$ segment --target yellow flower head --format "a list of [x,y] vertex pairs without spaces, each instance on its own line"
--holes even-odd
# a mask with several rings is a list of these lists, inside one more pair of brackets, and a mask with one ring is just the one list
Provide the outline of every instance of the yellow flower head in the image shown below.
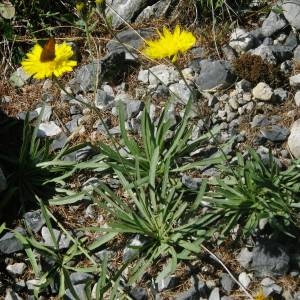
[[176,25],[174,32],[172,34],[165,26],[162,33],[158,31],[159,39],[151,41],[146,41],[147,47],[141,52],[146,56],[153,59],[172,58],[172,62],[175,62],[179,53],[184,53],[194,46],[196,42],[195,36],[190,32],[181,29],[179,25]]
[[104,3],[106,1],[104,0],[95,0],[96,4],[100,5]]
[[272,300],[272,298],[265,296],[265,295],[262,289],[260,289],[254,297],[255,300]]
[[80,13],[85,7],[85,3],[80,1],[81,2],[77,2],[76,5],[76,10]]
[[73,70],[73,67],[77,65],[77,61],[71,59],[74,53],[71,46],[66,43],[56,44],[53,38],[50,38],[43,49],[42,45],[36,44],[28,54],[27,52],[27,56],[21,63],[22,67],[27,74],[32,75],[36,79],[42,79],[51,77],[53,75],[57,77],[62,76],[65,72],[69,72]]

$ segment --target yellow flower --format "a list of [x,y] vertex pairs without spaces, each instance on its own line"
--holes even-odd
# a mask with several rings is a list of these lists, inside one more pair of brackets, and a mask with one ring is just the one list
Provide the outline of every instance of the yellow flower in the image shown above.
[[262,289],[260,289],[254,297],[255,300],[272,300],[272,298],[265,296],[265,295]]
[[77,2],[76,4],[76,8],[79,13],[85,8],[85,3],[80,1],[81,2]]
[[162,33],[158,31],[159,39],[151,41],[146,41],[147,47],[141,52],[146,56],[153,59],[160,59],[168,57],[172,58],[172,62],[175,62],[179,53],[184,53],[194,46],[196,42],[195,36],[190,32],[181,29],[179,25],[176,25],[174,32],[172,34],[165,26]]
[[27,52],[27,56],[21,63],[21,64],[25,72],[32,76],[36,79],[43,79],[49,77],[53,75],[57,77],[61,76],[66,72],[72,71],[73,67],[77,65],[77,61],[71,59],[74,53],[71,46],[64,42],[65,43],[59,44],[55,44],[53,49],[54,49],[53,58],[49,52],[47,56],[48,59],[41,59],[42,52],[46,50],[44,45],[44,49],[40,44],[36,44],[28,54]]
[[96,0],[96,2],[95,0],[96,4],[100,5],[106,1],[104,0]]

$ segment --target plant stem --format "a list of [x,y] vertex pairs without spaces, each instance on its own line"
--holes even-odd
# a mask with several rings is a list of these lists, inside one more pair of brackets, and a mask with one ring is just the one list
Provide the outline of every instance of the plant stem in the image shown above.
[[253,297],[247,290],[234,276],[227,267],[218,257],[202,244],[200,244],[200,247],[204,249],[207,253],[209,253],[212,258],[216,261],[225,269],[228,274],[239,286],[248,297],[249,299],[254,300],[256,300]]

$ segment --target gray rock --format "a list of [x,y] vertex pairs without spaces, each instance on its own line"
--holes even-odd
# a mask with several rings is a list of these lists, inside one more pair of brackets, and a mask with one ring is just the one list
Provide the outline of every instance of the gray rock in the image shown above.
[[136,22],[140,23],[144,22],[148,20],[148,21],[152,19],[159,19],[165,16],[165,15],[169,9],[172,2],[172,0],[160,0],[154,4],[146,7],[138,16],[135,21]]
[[288,145],[289,149],[294,157],[297,159],[300,159],[300,119],[298,119],[292,124],[291,128],[291,132],[290,135],[288,139]]
[[51,122],[44,123],[40,123],[38,127],[38,131],[37,136],[40,137],[47,137],[54,138],[58,136],[62,133],[62,129],[53,121],[49,121]]
[[[69,247],[71,242],[71,241],[67,235],[56,229],[53,229],[53,233],[59,248],[60,249],[64,249]],[[43,238],[44,242],[46,246],[54,247],[54,242],[52,239],[52,237],[48,228],[44,226],[41,231],[41,234]]]
[[[23,250],[23,246],[15,236],[13,232],[7,232],[7,233],[3,235],[0,239],[0,253],[9,254],[10,254]],[[26,231],[23,228],[19,227],[14,230],[25,236],[26,235]]]
[[40,281],[37,279],[31,279],[26,281],[26,285],[28,290],[33,291],[36,287],[40,285]]
[[176,296],[175,300],[194,300],[203,299],[200,297],[207,298],[208,294],[208,289],[204,281],[195,281],[192,276],[192,287]]
[[20,263],[16,263],[9,265],[7,265],[6,269],[10,274],[14,276],[18,276],[23,274],[26,268],[27,267],[25,263],[21,262]]
[[58,137],[53,140],[53,142],[52,142],[50,147],[51,151],[55,151],[56,150],[61,149],[67,144],[68,140],[68,138],[65,133],[63,133],[58,136]]
[[[261,159],[265,166],[269,167],[271,162],[275,163],[278,167],[280,170],[282,167],[282,165],[279,159],[272,155],[272,153],[270,157],[269,149],[263,146],[259,146],[256,151],[259,155]],[[262,231],[263,230],[268,222],[268,218],[264,218],[259,220],[259,227]]]
[[249,50],[249,54],[250,53],[253,55],[257,55],[261,57],[264,61],[270,64],[275,64],[277,63],[276,58],[274,55],[272,50],[269,45],[263,45],[263,44],[254,49]]
[[198,121],[196,125],[194,125],[192,135],[192,140],[194,140],[200,137],[205,128],[205,125],[203,120],[201,119],[199,120]]
[[100,109],[106,109],[109,105],[113,103],[114,97],[111,96],[104,91],[99,89],[98,88],[95,97],[95,106]]
[[247,113],[252,111],[254,107],[254,103],[252,102],[250,102],[246,104],[241,107],[238,108],[238,111],[239,115],[244,115],[242,114]]
[[78,123],[78,119],[79,121],[82,117],[83,116],[79,114],[77,115],[73,115],[71,120],[66,123],[65,125],[69,132],[72,133],[76,130],[79,124]]
[[204,47],[196,47],[198,46],[194,47],[191,49],[190,50],[191,53],[194,58],[205,58],[206,54],[205,53],[206,51]]
[[[147,6],[147,1],[145,0],[137,0],[139,1],[129,0],[124,2],[124,0],[107,0],[107,7],[106,11],[107,17],[112,20],[111,21],[113,28],[117,28],[121,26],[123,23],[123,19],[128,22],[130,23],[135,20],[133,18]],[[122,19],[120,18],[121,15]]]
[[75,154],[75,160],[79,162],[80,161],[82,161],[94,155],[95,153],[95,151],[93,147],[88,145],[82,148],[77,150]]
[[89,273],[79,272],[74,272],[70,274],[70,279],[73,285],[81,284],[82,283],[86,283],[93,280],[94,278],[94,276],[93,275]]
[[247,268],[248,268],[251,262],[253,257],[253,253],[246,248],[242,248],[240,252],[237,257],[237,261],[239,262],[242,267]]
[[146,289],[141,287],[135,287],[131,289],[130,294],[130,295],[133,299],[134,300],[147,300],[148,298],[148,293]]
[[229,274],[226,273],[222,273],[221,276],[221,283],[222,287],[225,291],[229,293],[230,292],[231,292],[234,287],[235,283]]
[[37,210],[28,212],[26,212],[23,216],[24,220],[26,224],[33,232],[37,233],[42,227],[45,223],[45,221],[42,214],[40,209]]
[[155,86],[161,83],[162,83],[167,86],[171,84],[179,81],[180,77],[177,71],[173,66],[169,66],[162,64],[160,64],[149,69],[149,84],[153,86]]
[[[239,104],[237,100],[235,99],[237,98],[230,98],[228,101],[228,103],[233,110],[237,110],[239,108]],[[227,114],[229,113],[227,110]],[[226,111],[226,108],[225,109]]]
[[250,34],[254,37],[255,37],[256,40],[261,41],[264,39],[264,34],[263,36],[261,27],[258,27],[250,31]]
[[145,240],[142,240],[141,236],[140,235],[136,235],[129,243],[125,248],[123,251],[123,261],[126,262],[130,261],[132,259],[137,256],[139,252],[139,248],[140,248],[145,244]]
[[242,98],[243,99],[238,98],[238,102],[241,104],[245,104],[251,101],[252,99],[252,94],[249,92],[244,92]]
[[262,114],[259,114],[254,116],[252,122],[251,121],[251,126],[252,128],[259,127],[267,126],[272,124],[276,124],[281,119],[280,116],[275,115],[271,116],[267,116]]
[[86,284],[78,284],[73,286],[77,297],[74,297],[70,290],[71,289],[67,289],[63,298],[65,300],[72,300],[85,299],[89,299],[87,295],[85,290],[86,286]]
[[0,168],[0,192],[4,191],[7,187],[7,181],[5,176],[3,172],[1,166]]
[[294,50],[298,45],[298,39],[296,33],[292,30],[291,30],[287,38],[284,43],[284,46],[290,46]]
[[184,185],[188,188],[194,190],[198,190],[200,186],[202,181],[201,178],[194,178],[184,174],[182,177],[181,182],[182,180],[183,185]]
[[[144,107],[144,103],[142,101],[138,100],[123,99],[123,97],[116,97],[116,102],[119,102],[117,106],[120,105],[124,105],[125,111],[125,120],[128,120],[132,118],[136,117],[143,108]],[[117,115],[118,115],[118,111],[117,109],[113,112]],[[120,100],[117,99],[119,98]]]
[[38,113],[35,111],[30,111],[28,112],[19,112],[16,117],[17,117],[17,119],[21,120],[25,120],[28,113],[28,120],[31,121],[37,118],[38,117]]
[[285,33],[281,33],[274,41],[274,45],[283,44],[287,38],[287,35]]
[[105,249],[103,250],[101,250],[93,254],[93,256],[98,263],[103,261],[105,257],[109,260],[113,259],[115,255],[116,254],[112,251]]
[[[52,114],[52,107],[49,105],[45,105],[43,113],[41,120],[43,122],[49,122]],[[34,110],[36,111],[38,115],[40,115],[42,111],[42,107],[39,107]]]
[[289,83],[291,87],[300,88],[300,74],[299,74],[289,77]]
[[275,99],[280,102],[284,102],[288,97],[288,93],[285,89],[281,88],[278,88],[274,90],[274,99]]
[[146,29],[135,29],[137,30],[130,29],[124,30],[116,34],[116,37],[111,40],[106,44],[106,48],[108,52],[124,52],[125,54],[125,58],[131,59],[130,56],[136,57],[135,52],[134,50],[138,50],[143,46],[144,42],[143,38],[148,39],[153,35],[154,31],[153,29],[148,29],[144,28]]
[[250,277],[246,272],[243,272],[239,274],[238,279],[241,284],[247,289],[251,282],[251,278]]
[[[114,127],[110,129],[109,128],[109,133],[112,135],[120,134],[121,131],[119,126],[116,126]],[[126,126],[125,127],[126,129]]]
[[140,81],[144,83],[149,84],[149,71],[148,69],[146,70],[140,70],[138,74],[138,78],[137,76],[138,81]]
[[46,103],[49,103],[54,100],[54,96],[53,93],[52,93],[49,91],[45,92],[41,95],[41,100]]
[[290,46],[280,45],[272,45],[274,46],[269,46],[269,48],[272,52],[275,58],[277,63],[280,63],[289,59],[293,57],[293,50],[294,48]]
[[256,276],[262,277],[267,276],[280,276],[284,275],[288,272],[290,259],[288,255],[283,246],[274,242],[267,242],[255,247],[252,252],[253,256],[252,257],[252,261],[250,265],[251,270],[255,272]]
[[271,11],[267,18],[264,21],[261,28],[262,30],[262,34],[267,37],[269,37],[283,28],[287,25],[287,21],[279,14],[275,13],[276,12]]
[[250,33],[245,30],[241,28],[236,28],[232,33],[230,37],[229,47],[230,46],[231,47],[239,53],[244,52],[250,49],[254,46],[255,42],[254,43],[254,38]]
[[293,68],[293,62],[291,60],[287,60],[287,61],[281,63],[280,66],[280,70],[286,75],[290,74]]
[[300,63],[300,45],[299,45],[295,48],[294,53],[294,58],[293,58],[295,62],[296,63]]
[[23,300],[23,298],[19,296],[16,292],[10,289],[6,289],[6,292],[4,300]]
[[82,91],[85,92],[91,91],[95,91],[97,89],[96,82],[100,82],[101,76],[100,78],[101,62],[100,60],[95,60],[93,63],[87,64],[80,67],[76,69],[74,78],[69,82],[69,85],[74,93],[78,93]]
[[264,38],[262,46],[263,45],[268,47],[274,45],[274,42],[272,38],[268,37]]
[[228,45],[226,45],[222,47],[222,51],[226,60],[231,61],[235,60],[237,58],[237,54],[235,50],[230,46]]
[[220,300],[220,296],[219,289],[220,288],[217,287],[213,288],[213,289],[210,294],[208,300]]
[[164,277],[166,278],[157,279],[156,283],[157,287],[157,291],[160,292],[161,292],[168,289],[174,288],[177,284],[179,280],[177,277],[169,275],[169,276]]
[[261,129],[261,132],[264,137],[269,140],[273,142],[281,142],[286,140],[290,133],[290,130],[287,128],[282,126],[276,125],[270,125],[272,126],[267,126]]
[[239,81],[235,84],[235,88],[238,93],[250,92],[252,87],[252,84],[248,81],[244,79],[243,79]]
[[297,91],[294,97],[294,101],[295,101],[297,107],[300,107],[300,91]]
[[9,96],[4,95],[4,96],[0,98],[1,103],[11,103],[12,99],[12,98],[13,97]]
[[21,87],[28,81],[31,76],[24,72],[23,68],[21,67],[20,67],[14,72],[13,72],[9,79],[10,84],[15,87]]
[[263,82],[259,82],[253,89],[252,91],[253,97],[259,100],[268,101],[270,101],[272,98],[274,93],[273,92],[272,88],[267,84]]
[[284,16],[287,20],[291,26],[295,27],[296,30],[300,30],[300,0],[285,0],[282,5],[282,8]]
[[95,208],[95,204],[90,204],[85,210],[85,217],[93,219],[97,218],[97,214],[98,214],[97,210]]
[[94,188],[97,188],[101,182],[97,177],[91,177],[82,184],[82,190],[87,191]]
[[275,281],[267,277],[268,278],[264,278],[261,282],[261,284],[263,291],[264,295],[267,296],[268,296],[274,293],[277,294],[281,294],[282,292],[282,287],[278,286],[280,285],[275,284]]
[[265,39],[264,37],[263,44],[265,46],[270,46],[274,45],[274,40],[272,38],[268,37],[266,37]]
[[228,87],[234,83],[235,77],[233,74],[229,61],[217,60],[213,60],[205,59],[200,62],[200,74],[197,76],[195,76],[195,82],[197,86],[200,90],[214,90],[223,89]]
[[228,123],[232,121],[238,117],[238,114],[235,112],[231,112],[227,113],[226,121],[228,122]]
[[177,83],[172,84],[169,86],[170,92],[174,99],[175,103],[177,102],[179,103],[186,104],[190,98],[192,93],[191,94],[191,90],[192,88],[187,87],[187,86],[182,80]]
[[106,92],[109,96],[114,97],[115,95],[114,89],[108,84],[103,84],[101,87],[102,90]]
[[161,84],[158,84],[156,88],[153,92],[153,97],[154,97],[158,98],[156,97],[166,98],[170,96],[170,92],[169,88],[165,85],[160,83]]

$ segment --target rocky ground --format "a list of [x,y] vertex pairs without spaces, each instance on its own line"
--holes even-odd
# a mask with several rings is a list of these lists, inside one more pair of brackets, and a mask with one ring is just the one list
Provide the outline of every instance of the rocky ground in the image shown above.
[[[270,148],[280,168],[286,168],[294,158],[300,159],[300,1],[284,1],[282,13],[270,12],[252,28],[234,27],[228,40],[220,50],[221,58],[217,59],[215,53],[210,56],[200,43],[189,53],[189,58],[181,62],[182,72],[191,89],[188,89],[177,70],[169,64],[157,64],[148,68],[143,65],[134,50],[144,45],[141,37],[148,38],[156,32],[149,28],[136,30],[124,29],[105,45],[105,56],[94,62],[80,64],[65,84],[65,89],[76,95],[73,99],[50,80],[32,82],[20,68],[10,77],[10,83],[19,93],[10,93],[11,88],[2,88],[1,102],[3,111],[21,120],[25,118],[22,101],[33,98],[28,106],[32,121],[39,116],[42,99],[46,104],[38,135],[50,137],[52,150],[58,150],[70,142],[89,141],[91,145],[72,153],[72,158],[79,162],[91,157],[95,154],[94,146],[97,141],[109,141],[109,136],[96,114],[81,103],[93,104],[99,109],[111,135],[116,136],[120,133],[116,104],[121,100],[126,106],[126,128],[138,137],[141,126],[141,112],[147,97],[151,95],[151,117],[154,123],[170,96],[173,100],[168,113],[175,125],[182,115],[183,104],[187,104],[192,89],[198,97],[193,107],[193,139],[197,138],[209,128],[219,125],[222,130],[217,137],[219,144],[228,143],[227,154],[234,156],[235,150],[247,151],[248,146],[253,147],[261,157],[268,157]],[[267,241],[263,236],[243,244],[214,247],[214,251],[233,271],[237,279],[247,288],[252,291],[261,287],[266,296],[271,295],[275,299],[300,300],[300,240]],[[214,300],[245,299],[244,295],[230,276],[208,255],[204,255],[188,269],[185,265],[173,276],[130,287],[131,299],[205,299]],[[32,275],[23,247],[11,232],[0,237],[0,294],[7,299],[30,299],[36,279]],[[51,239],[40,210],[26,212],[15,230],[25,235],[28,226],[44,245],[51,245]],[[105,224],[105,216],[100,215],[92,204],[82,204],[57,212],[76,215],[75,224]],[[119,256],[125,261],[131,253],[130,245],[141,243],[140,237],[136,236],[121,245],[121,250],[110,248],[94,253],[95,257],[103,255],[104,251],[112,257]],[[84,287],[87,280],[95,286],[95,277],[87,273],[73,273],[70,277],[80,299],[86,299]],[[173,1],[159,1],[141,12],[135,21],[140,22],[156,13],[161,17]],[[182,183],[192,189],[197,188],[201,179],[192,174],[182,174]],[[71,242],[69,238],[56,229],[60,249],[67,249]],[[85,177],[73,184],[75,188],[91,184],[94,179]],[[43,299],[48,299],[57,292],[55,284]],[[124,12],[124,18],[130,22],[135,15],[131,6],[129,17]],[[115,178],[109,178],[108,182],[111,186],[120,184]],[[113,16],[113,26],[119,27],[119,19]],[[67,289],[65,299],[75,299]],[[215,176],[215,170],[211,169],[204,175]],[[5,189],[5,179],[2,175],[0,188]],[[97,79],[101,84],[95,87]],[[128,46],[120,45],[120,41]],[[123,81],[125,73],[127,81]]]

